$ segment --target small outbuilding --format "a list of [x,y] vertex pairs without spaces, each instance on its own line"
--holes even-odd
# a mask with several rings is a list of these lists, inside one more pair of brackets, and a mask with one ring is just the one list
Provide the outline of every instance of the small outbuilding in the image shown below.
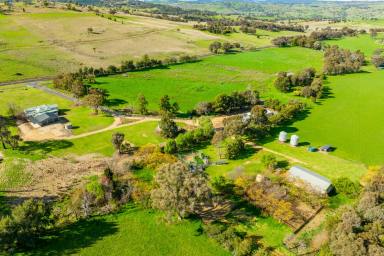
[[331,192],[333,188],[331,181],[324,177],[320,175],[305,168],[298,166],[294,166],[289,169],[288,173],[291,178],[298,179],[308,184],[315,190],[323,194],[327,194]]
[[295,135],[292,135],[290,139],[290,145],[296,147],[298,146],[299,142],[299,136]]
[[38,106],[30,108],[24,110],[25,115],[28,121],[35,125],[42,126],[56,122],[59,120],[59,115],[58,106],[56,105],[40,105],[42,106]]

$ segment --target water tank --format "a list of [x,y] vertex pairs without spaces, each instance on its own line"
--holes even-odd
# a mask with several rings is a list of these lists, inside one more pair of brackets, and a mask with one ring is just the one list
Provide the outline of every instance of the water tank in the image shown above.
[[290,139],[290,145],[295,147],[298,146],[299,142],[299,136],[295,135],[292,135]]
[[285,131],[281,131],[279,134],[279,136],[278,140],[281,142],[286,142],[287,140],[287,133]]

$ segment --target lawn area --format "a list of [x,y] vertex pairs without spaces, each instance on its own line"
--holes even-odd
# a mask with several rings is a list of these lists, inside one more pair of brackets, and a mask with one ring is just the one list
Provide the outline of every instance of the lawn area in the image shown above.
[[101,114],[97,115],[93,115],[93,111],[86,107],[74,106],[73,102],[51,94],[23,85],[0,86],[0,96],[2,100],[0,102],[0,115],[7,115],[8,104],[14,104],[22,110],[31,107],[46,104],[57,104],[64,117],[70,121],[75,128],[73,132],[75,135],[104,128],[113,123],[113,117]]
[[166,224],[161,219],[161,215],[150,210],[142,210],[129,205],[127,208],[120,213],[90,219],[85,221],[81,221],[69,227],[57,234],[57,236],[47,241],[35,251],[31,251],[22,255],[67,255],[71,254],[80,255],[127,255],[138,256],[151,255],[155,256],[172,255],[199,256],[214,256],[231,255],[213,241],[204,235],[199,234],[198,230],[201,224],[200,221],[186,221],[176,224]]
[[384,123],[384,92],[382,87],[384,79],[384,71],[373,71],[370,73],[361,73],[342,76],[329,77],[329,85],[331,89],[331,94],[329,98],[323,101],[320,106],[312,109],[310,115],[304,120],[295,123],[294,126],[298,130],[297,134],[301,137],[302,141],[307,141],[313,145],[318,146],[325,144],[330,144],[337,148],[333,154],[349,159],[360,161],[368,165],[378,165],[384,163],[384,147],[384,131],[383,127]]
[[199,62],[172,66],[167,68],[136,72],[132,72],[122,75],[98,78],[96,87],[105,89],[109,92],[111,101],[115,106],[130,105],[136,106],[138,93],[143,93],[149,102],[149,108],[157,111],[160,98],[167,93],[171,98],[179,103],[181,111],[191,110],[199,101],[209,101],[215,98],[219,93],[229,93],[236,90],[244,90],[249,87],[260,90],[264,96],[278,97],[284,100],[290,97],[276,91],[271,85],[276,73],[280,71],[296,71],[308,67],[314,67],[321,71],[322,61],[322,52],[301,48],[272,48],[259,51],[215,56],[205,58]]

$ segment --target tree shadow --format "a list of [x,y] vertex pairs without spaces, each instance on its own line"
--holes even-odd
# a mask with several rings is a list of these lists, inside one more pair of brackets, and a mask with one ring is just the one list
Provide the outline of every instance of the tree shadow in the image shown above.
[[107,99],[106,104],[106,106],[110,107],[122,105],[128,103],[126,100],[122,99],[115,98],[113,99]]
[[254,155],[258,150],[253,147],[249,145],[246,145],[245,150],[244,148],[243,152],[235,159],[238,160],[246,159]]
[[27,141],[23,143],[23,144],[19,146],[19,150],[29,154],[37,153],[46,154],[50,153],[54,151],[71,147],[74,144],[70,141],[64,140],[55,140],[53,141]]
[[60,230],[55,230],[40,239],[37,249],[28,252],[29,255],[66,255],[78,253],[80,249],[91,246],[101,239],[106,236],[112,235],[118,232],[118,227],[116,222],[112,221],[108,221],[102,218],[92,218],[85,220],[81,220]]

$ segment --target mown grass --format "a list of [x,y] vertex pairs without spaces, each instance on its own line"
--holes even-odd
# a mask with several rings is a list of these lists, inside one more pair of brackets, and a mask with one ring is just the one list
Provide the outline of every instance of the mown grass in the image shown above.
[[124,104],[116,104],[117,107],[123,105],[130,105],[137,106],[137,97],[142,92],[149,102],[149,108],[153,110],[157,110],[160,99],[163,95],[167,94],[175,101],[179,103],[181,111],[192,110],[199,101],[212,101],[219,93],[229,93],[236,90],[244,90],[248,87],[258,89],[263,93],[263,96],[271,96],[286,99],[291,96],[278,93],[271,85],[276,73],[280,71],[295,71],[307,67],[314,67],[318,70],[321,70],[322,60],[321,52],[299,48],[290,48],[286,49],[278,48],[273,48],[254,52],[248,52],[237,54],[230,54],[217,56],[206,58],[199,62],[172,66],[163,69],[159,69],[137,72],[131,72],[124,75],[120,75],[98,78],[96,87],[105,89],[109,92],[111,101],[116,99],[125,101]]
[[35,250],[19,255],[67,255],[71,254],[82,255],[133,255],[131,256],[146,255],[160,256],[167,255],[204,256],[213,255],[217,256],[230,254],[213,241],[206,236],[199,233],[201,222],[196,220],[191,220],[171,225],[163,222],[160,214],[152,211],[139,209],[133,206],[129,206],[120,213],[105,216],[92,218],[88,220],[81,221],[70,226],[60,232],[53,237],[47,238],[45,242]]

